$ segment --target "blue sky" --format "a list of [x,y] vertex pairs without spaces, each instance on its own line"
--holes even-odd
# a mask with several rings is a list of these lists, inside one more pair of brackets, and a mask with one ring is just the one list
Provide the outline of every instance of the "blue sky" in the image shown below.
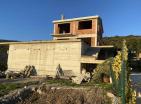
[[53,28],[52,21],[60,19],[60,15],[63,14],[65,15],[65,18],[71,18],[85,16],[90,16],[97,15],[101,16],[101,17],[103,21],[104,32],[103,36],[108,36],[123,35],[134,34],[141,35],[141,0],[0,0],[0,39],[4,39],[21,40],[25,41],[30,40],[47,40],[51,39],[51,38],[50,34],[53,32]]

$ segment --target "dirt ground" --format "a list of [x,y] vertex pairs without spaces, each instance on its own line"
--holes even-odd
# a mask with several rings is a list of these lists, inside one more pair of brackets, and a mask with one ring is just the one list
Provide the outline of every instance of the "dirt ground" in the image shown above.
[[[50,83],[47,83],[45,88],[42,88],[42,93],[35,91],[33,93],[27,94],[31,97],[29,97],[24,100],[18,100],[20,101],[12,104],[111,104],[110,101],[110,100],[106,95],[106,91],[100,88],[86,88],[78,86],[76,87],[75,85],[74,87],[70,86],[64,86],[62,83],[66,83],[64,84],[68,85],[68,82],[56,80],[60,83],[53,85],[55,84],[51,82],[54,80],[51,80]],[[40,86],[40,83],[42,83],[44,82],[44,78],[28,78],[26,79],[16,79],[10,80],[4,79],[0,79],[0,83],[26,83],[30,82],[39,81],[39,84],[37,85],[35,86]],[[60,85],[61,84],[61,87]]]
[[106,95],[104,91],[101,89],[78,89],[80,88],[74,89],[63,89],[65,88],[57,89],[52,89],[48,88],[43,94],[40,94],[36,92],[33,93],[32,96],[24,101],[17,103],[20,104],[112,104],[109,102],[109,98],[104,95]]

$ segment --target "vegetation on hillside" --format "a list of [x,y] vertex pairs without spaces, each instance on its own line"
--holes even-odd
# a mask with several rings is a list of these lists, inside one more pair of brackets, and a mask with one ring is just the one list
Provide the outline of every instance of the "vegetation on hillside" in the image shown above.
[[101,43],[101,45],[112,45],[116,47],[117,49],[121,49],[122,47],[122,41],[125,40],[126,40],[127,47],[129,51],[127,52],[129,52],[128,57],[129,66],[134,70],[131,71],[136,72],[141,72],[140,68],[141,66],[141,59],[139,60],[135,60],[137,59],[136,58],[138,59],[139,53],[141,53],[141,36],[136,36],[131,35],[127,36],[120,36],[108,37],[104,37]]
[[136,36],[131,35],[127,36],[120,36],[108,37],[104,37],[101,43],[101,45],[113,45],[117,48],[120,48],[121,50],[122,46],[122,41],[125,40],[126,40],[127,46],[128,49],[132,51],[136,51],[137,53],[141,52],[141,36]]

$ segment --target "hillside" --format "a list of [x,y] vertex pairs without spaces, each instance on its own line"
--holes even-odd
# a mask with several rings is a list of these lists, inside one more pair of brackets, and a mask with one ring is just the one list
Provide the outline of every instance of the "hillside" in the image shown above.
[[141,72],[141,59],[139,60],[138,61],[139,55],[140,52],[141,54],[141,36],[136,36],[131,35],[127,36],[122,36],[108,37],[104,37],[101,43],[101,45],[114,45],[116,48],[121,49],[123,39],[124,40],[126,40],[128,49],[129,51],[129,58],[128,56],[129,60],[129,65],[133,70],[131,71],[136,72]]
[[131,50],[138,52],[137,53],[141,52],[141,36],[138,36],[130,35],[128,36],[120,36],[108,37],[104,37],[101,43],[101,45],[113,45],[117,48],[121,48],[122,44],[121,46],[122,43],[122,40],[126,40],[128,49]]
[[15,40],[10,40],[0,39],[0,42],[18,42]]

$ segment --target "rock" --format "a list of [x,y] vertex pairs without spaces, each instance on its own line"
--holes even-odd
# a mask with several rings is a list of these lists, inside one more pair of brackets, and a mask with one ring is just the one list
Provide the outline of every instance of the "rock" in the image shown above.
[[44,93],[40,90],[42,89],[37,89],[37,93],[41,94],[40,95]]
[[59,77],[64,76],[64,73],[60,65],[61,64],[59,64],[56,69],[56,72],[55,77],[57,78],[61,78]]
[[83,75],[79,75],[79,76],[72,78],[72,82],[77,84],[81,84],[81,82],[82,82],[84,78]]
[[81,84],[83,80],[84,81],[89,82],[91,77],[89,72],[86,72],[86,70],[82,70],[82,74],[81,74],[76,77],[72,78],[72,82],[77,84]]
[[91,77],[89,72],[87,72],[84,76],[84,81],[85,81],[89,82]]
[[20,78],[25,78],[36,75],[36,70],[34,66],[32,66],[28,65],[30,66],[25,66],[24,70],[19,72],[15,72],[11,71],[6,72],[6,78],[8,79],[11,78],[9,79],[13,78],[11,79]]

